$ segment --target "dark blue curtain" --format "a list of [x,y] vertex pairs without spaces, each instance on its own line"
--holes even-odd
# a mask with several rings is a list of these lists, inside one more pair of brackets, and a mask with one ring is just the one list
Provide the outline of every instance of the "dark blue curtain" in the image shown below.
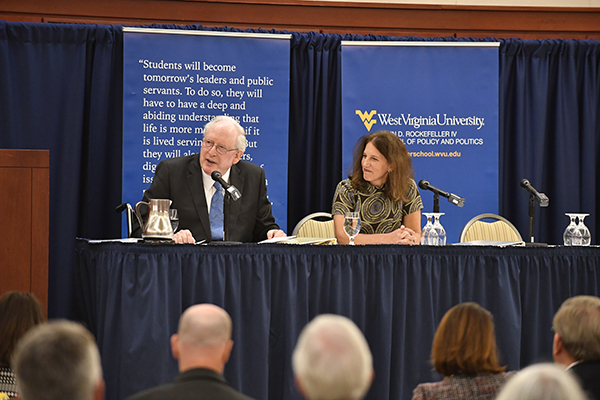
[[564,212],[583,212],[592,214],[584,220],[592,233],[592,243],[598,243],[600,186],[598,180],[600,144],[600,42],[596,40],[529,40],[505,39],[500,49],[500,130],[500,212],[514,223],[525,238],[528,234],[528,193],[518,186],[521,179],[528,178],[538,190],[545,192],[551,201],[549,207],[535,210],[535,240],[558,245],[562,243],[562,234],[569,221]]
[[118,237],[120,230],[120,221],[113,208],[120,203],[122,99],[122,39],[121,28],[112,26],[11,23],[0,21],[0,148],[17,149],[50,149],[50,226],[49,249],[49,317],[69,317],[72,311],[72,283],[74,238],[78,236],[105,238]]
[[[50,249],[49,316],[72,317],[74,252],[74,237],[113,238],[120,236],[120,217],[113,208],[121,202],[122,50],[121,26],[38,24],[0,21],[0,149],[50,149]],[[596,243],[599,214],[597,177],[600,130],[600,42],[591,40],[532,40],[500,39],[500,213],[514,222],[524,237],[528,236],[528,195],[518,184],[523,177],[550,197],[550,208],[536,208],[535,241],[560,244],[567,221],[564,212],[590,212],[586,222],[592,233],[592,243]],[[341,101],[340,40],[458,40],[451,38],[435,39],[305,33],[292,33],[291,48],[288,225],[290,229],[309,212],[329,210],[335,185],[345,175],[341,169]],[[180,27],[160,26],[175,29],[205,29],[199,26]]]

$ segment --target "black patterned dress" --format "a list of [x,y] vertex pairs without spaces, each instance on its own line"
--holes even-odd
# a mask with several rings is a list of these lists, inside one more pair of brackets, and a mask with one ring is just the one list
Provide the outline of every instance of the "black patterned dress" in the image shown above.
[[10,368],[0,367],[0,393],[4,393],[10,398],[17,397],[17,386],[15,376],[13,372]]
[[385,233],[389,233],[401,227],[405,216],[423,208],[422,201],[415,181],[411,179],[410,185],[406,196],[408,201],[404,203],[403,201],[396,202],[392,201],[386,197],[382,187],[378,187],[370,185],[363,191],[358,191],[352,187],[350,179],[342,180],[337,186],[334,196],[332,211],[332,215],[343,215],[347,212],[356,211],[360,213],[361,225],[360,233],[364,234]]

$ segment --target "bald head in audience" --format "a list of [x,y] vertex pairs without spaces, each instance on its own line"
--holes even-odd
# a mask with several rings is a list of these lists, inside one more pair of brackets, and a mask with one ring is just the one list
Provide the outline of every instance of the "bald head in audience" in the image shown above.
[[127,400],[154,400],[177,399],[212,400],[254,400],[230,386],[226,381],[223,375],[224,368],[229,359],[233,345],[231,338],[232,332],[232,322],[230,316],[224,309],[212,304],[199,304],[192,306],[185,310],[180,319],[177,333],[172,335],[171,340],[172,355],[178,360],[179,374],[173,381],[141,392],[127,398]]
[[309,400],[358,400],[364,397],[373,379],[372,356],[367,342],[362,333],[351,320],[343,316],[324,314],[313,319],[302,331],[293,354],[293,366],[297,387],[304,397]]
[[195,368],[207,368],[222,374],[224,367],[228,360],[233,346],[233,341],[231,340],[232,326],[231,318],[225,310],[213,304],[200,304],[189,307],[181,316],[177,333],[171,337],[171,345],[173,356],[178,360],[180,373]]

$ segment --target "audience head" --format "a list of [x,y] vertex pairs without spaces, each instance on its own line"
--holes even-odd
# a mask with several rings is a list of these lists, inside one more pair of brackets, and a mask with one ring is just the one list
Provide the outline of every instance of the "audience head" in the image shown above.
[[500,373],[506,368],[499,365],[493,319],[491,313],[476,303],[466,302],[452,307],[443,317],[435,334],[432,347],[432,362],[436,370],[444,376],[460,374],[473,376],[484,373]]
[[0,298],[0,367],[10,367],[10,359],[19,339],[30,329],[36,325],[45,321],[45,315],[40,303],[33,294],[14,291],[4,293]]
[[410,182],[414,175],[411,158],[404,143],[393,133],[389,131],[378,131],[361,137],[354,148],[353,167],[350,176],[352,183],[355,188],[364,188],[369,184],[363,175],[363,155],[368,144],[373,145],[376,151],[380,153],[388,164],[389,170],[384,191],[387,197],[394,201],[406,201],[405,195],[407,192]]
[[195,368],[209,368],[221,374],[228,359],[234,343],[231,339],[232,323],[230,316],[224,309],[212,304],[199,304],[192,306],[185,310],[180,319],[178,332],[171,337],[171,346],[174,357],[178,359],[180,372]]
[[600,298],[592,296],[575,296],[565,301],[555,315],[553,322],[553,329],[555,333],[553,345],[553,354],[555,361],[569,366],[572,362],[579,361],[585,361],[600,360]]
[[39,325],[28,331],[18,343],[13,359],[13,365],[22,400],[98,400],[104,397],[104,385],[99,353],[93,337],[83,326],[70,321],[55,321]]
[[301,331],[292,359],[296,383],[301,393],[309,400],[360,399],[365,395],[371,383],[373,377],[372,356],[365,338],[356,325],[348,318],[341,316],[326,314],[315,318]]
[[587,400],[586,396],[573,375],[555,364],[544,363],[530,366],[517,373],[515,376],[508,380],[504,387],[499,394],[496,400]]

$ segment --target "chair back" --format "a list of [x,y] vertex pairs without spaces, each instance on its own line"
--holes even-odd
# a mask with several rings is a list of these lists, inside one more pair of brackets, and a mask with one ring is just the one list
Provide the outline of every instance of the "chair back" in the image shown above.
[[[321,212],[316,212],[304,217],[295,227],[292,234],[293,236],[302,237],[321,238],[326,239],[331,238],[335,238],[335,233],[333,220],[331,213]],[[327,219],[323,221],[317,220],[316,218]]]
[[[519,242],[523,240],[516,227],[505,218],[499,215],[486,213],[478,215],[466,223],[460,235],[459,243],[474,241],[496,241]],[[485,222],[484,219],[493,220],[493,222]]]

